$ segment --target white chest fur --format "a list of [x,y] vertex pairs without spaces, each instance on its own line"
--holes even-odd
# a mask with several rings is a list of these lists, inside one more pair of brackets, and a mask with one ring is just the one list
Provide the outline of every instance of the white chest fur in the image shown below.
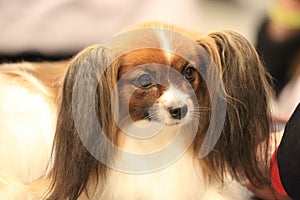
[[109,175],[106,183],[101,193],[95,196],[94,200],[171,200],[245,200],[250,199],[250,194],[242,187],[234,181],[230,183],[222,185],[219,183],[207,183],[208,179],[205,179],[201,167],[196,160],[194,160],[190,154],[186,153],[181,158],[171,165],[159,171],[146,174],[130,174],[113,170]]
[[130,174],[116,171],[112,171],[109,176],[107,184],[104,188],[104,191],[101,199],[120,200],[136,200],[140,199],[147,200],[165,200],[200,199],[204,194],[204,182],[201,167],[192,159],[192,155],[187,154],[183,156],[173,164],[161,170],[152,173],[140,174]]
[[[216,187],[211,187],[204,175],[200,164],[198,158],[193,155],[192,150],[187,150],[179,159],[160,170],[150,173],[145,173],[135,174],[111,170],[108,176],[107,181],[103,187],[103,189],[99,194],[95,196],[95,199],[100,200],[182,200],[223,200],[228,199],[221,195]],[[155,149],[162,148],[173,138],[177,128],[175,127],[163,128],[161,132],[152,138],[144,140],[140,140],[135,138],[124,136],[121,147],[126,151],[138,153],[146,153],[155,151]],[[137,160],[136,160],[134,164],[139,165],[144,165]],[[157,160],[160,159],[158,154]],[[122,155],[118,159],[122,159]]]

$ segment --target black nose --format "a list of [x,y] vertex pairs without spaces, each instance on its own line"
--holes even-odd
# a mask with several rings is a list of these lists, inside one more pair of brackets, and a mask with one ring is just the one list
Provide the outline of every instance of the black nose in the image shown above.
[[181,119],[185,117],[188,111],[187,105],[185,105],[181,107],[169,108],[169,112],[174,119]]

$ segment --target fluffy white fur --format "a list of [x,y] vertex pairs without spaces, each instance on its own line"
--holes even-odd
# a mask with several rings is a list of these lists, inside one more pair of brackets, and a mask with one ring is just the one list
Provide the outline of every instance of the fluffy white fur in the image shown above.
[[[188,149],[179,159],[164,168],[154,172],[141,174],[133,174],[112,170],[109,175],[107,185],[104,186],[104,190],[94,199],[104,200],[108,199],[113,200],[141,199],[146,200],[209,200],[236,200],[249,199],[250,193],[240,185],[233,181],[229,181],[223,185],[213,181],[209,184],[209,180],[205,180],[202,169],[199,163],[199,159],[194,157],[192,153],[192,149]],[[165,127],[155,136],[150,139],[144,140],[136,139],[132,137],[127,137],[123,133],[124,139],[123,137],[124,142],[121,148],[127,152],[142,153],[148,153],[162,148],[169,143],[178,131],[179,126],[174,126],[170,127]],[[148,122],[138,122],[139,126],[146,126]],[[184,142],[176,148],[183,148]],[[161,157],[157,157],[157,162],[160,162]],[[144,163],[138,163],[140,166]],[[122,155],[120,155],[120,159],[122,159]],[[129,130],[133,131],[130,127]],[[136,163],[130,163],[136,165]]]
[[[46,88],[32,76],[26,73],[20,72],[24,80],[22,81],[29,83],[33,87],[29,88],[13,78],[0,74],[0,162],[0,195],[1,199],[30,199],[27,189],[24,185],[47,175],[49,168],[51,151],[54,133],[56,114],[56,108],[47,99]],[[28,67],[32,67],[28,64],[19,64]],[[20,197],[18,193],[22,193]]]

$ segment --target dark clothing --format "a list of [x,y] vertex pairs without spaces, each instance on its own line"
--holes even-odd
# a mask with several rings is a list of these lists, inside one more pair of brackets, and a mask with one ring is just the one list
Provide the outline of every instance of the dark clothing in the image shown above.
[[277,192],[281,194],[287,193],[294,200],[300,200],[300,103],[292,115],[292,116],[286,125],[283,137],[279,146],[275,153],[275,157],[276,161],[272,160],[271,165],[271,179],[274,187]]

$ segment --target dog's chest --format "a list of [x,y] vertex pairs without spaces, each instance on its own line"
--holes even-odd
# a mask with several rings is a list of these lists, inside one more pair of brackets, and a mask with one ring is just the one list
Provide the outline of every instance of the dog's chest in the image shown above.
[[[211,185],[203,173],[203,171],[198,159],[194,154],[192,149],[183,152],[183,155],[174,162],[167,165],[160,170],[150,173],[143,173],[135,174],[123,172],[123,171],[127,171],[123,169],[122,172],[115,170],[110,171],[104,184],[99,193],[95,195],[95,200],[177,200],[225,200],[226,198],[220,194],[218,189],[219,183],[217,187]],[[176,127],[164,128],[158,135],[147,140],[138,140],[131,137],[124,137],[121,147],[124,151],[144,154],[149,153],[164,147],[170,141],[172,141]],[[121,153],[117,158],[130,166],[138,165],[143,168],[143,165],[146,169],[148,165],[138,160],[131,160],[129,159]],[[178,143],[172,148],[183,150],[184,143]],[[153,162],[161,162],[165,157],[158,155]],[[185,139],[181,137],[182,141]]]
[[104,187],[104,189],[100,199],[120,200],[124,199],[129,200],[166,200],[170,199],[175,200],[202,199],[204,191],[204,182],[201,168],[194,163],[191,155],[185,155],[171,165],[159,171],[145,174],[130,174],[121,172],[113,171],[109,175],[107,183]]

